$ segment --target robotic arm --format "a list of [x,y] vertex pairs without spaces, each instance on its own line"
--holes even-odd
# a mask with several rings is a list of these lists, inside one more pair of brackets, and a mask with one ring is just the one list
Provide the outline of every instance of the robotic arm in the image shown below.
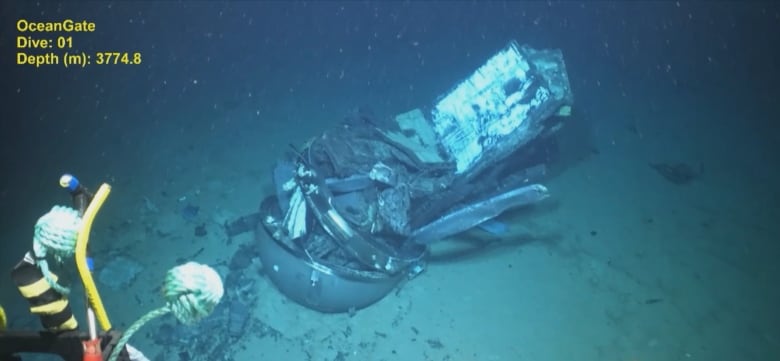
[[[19,353],[34,353],[55,354],[67,361],[149,361],[141,352],[127,344],[133,332],[125,333],[112,327],[91,274],[91,262],[86,255],[91,223],[110,191],[110,187],[104,183],[94,195],[81,185],[75,177],[66,174],[59,180],[62,186],[70,191],[77,209],[56,206],[48,213],[39,219],[36,225],[33,249],[14,268],[11,275],[22,296],[28,301],[31,313],[38,315],[45,330],[37,332],[5,330],[5,313],[0,311],[0,361],[20,360]],[[222,282],[217,272],[208,266],[190,262],[170,269],[164,281],[165,306],[151,311],[130,326],[129,330],[137,330],[145,323],[156,317],[172,312],[182,323],[191,324],[210,314],[224,293]],[[69,289],[58,282],[57,276],[48,268],[49,257],[59,261],[74,256],[85,291],[88,305],[86,309],[87,331],[80,331],[68,301]]]

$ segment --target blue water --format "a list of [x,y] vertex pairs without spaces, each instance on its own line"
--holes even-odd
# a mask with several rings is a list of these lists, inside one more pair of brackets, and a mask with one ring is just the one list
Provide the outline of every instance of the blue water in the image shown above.
[[[780,333],[779,160],[780,6],[768,2],[33,2],[13,0],[0,4],[1,89],[0,136],[0,269],[8,270],[30,249],[35,221],[55,204],[71,204],[56,182],[64,171],[75,174],[92,189],[105,181],[113,190],[94,225],[91,246],[104,265],[113,254],[131,258],[144,267],[124,293],[102,295],[116,327],[124,329],[144,313],[165,303],[157,290],[169,268],[188,259],[213,265],[224,278],[238,246],[253,248],[252,237],[228,241],[221,229],[226,221],[256,211],[261,199],[274,191],[270,169],[286,151],[335,126],[356,109],[368,109],[382,120],[417,107],[427,108],[509,42],[562,50],[575,99],[573,112],[557,136],[558,152],[545,182],[552,196],[534,209],[504,214],[499,220],[509,228],[497,235],[475,230],[437,246],[435,253],[464,244],[481,244],[482,251],[466,257],[433,257],[427,271],[378,303],[352,315],[325,315],[300,307],[277,292],[252,260],[243,259],[244,276],[230,283],[229,294],[248,321],[216,317],[198,329],[176,324],[171,316],[148,324],[131,342],[153,360],[212,359],[216,353],[237,360],[780,360]],[[37,330],[39,325],[7,278],[0,278],[0,303],[8,310],[11,329]],[[94,33],[21,33],[16,26],[20,18],[33,22],[69,20],[95,22]],[[88,53],[92,62],[84,67],[17,65],[18,53],[41,54]],[[696,179],[679,185],[650,167],[655,164],[688,164]],[[51,49],[19,49],[19,36],[53,41]],[[130,64],[95,64],[103,52],[127,53]],[[84,328],[83,300],[76,285],[71,303]],[[198,225],[183,219],[195,217],[187,205],[197,205]],[[194,226],[206,227],[206,236],[195,236]]]

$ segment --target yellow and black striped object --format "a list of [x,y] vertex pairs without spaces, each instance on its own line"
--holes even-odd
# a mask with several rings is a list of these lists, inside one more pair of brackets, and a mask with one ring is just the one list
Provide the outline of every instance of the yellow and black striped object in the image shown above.
[[28,302],[30,306],[30,312],[39,316],[42,323],[43,327],[52,332],[58,332],[72,330],[76,330],[78,323],[74,317],[67,298],[63,295],[51,287],[44,277],[43,274],[28,254],[20,263],[15,266],[11,273],[11,276],[21,294]]

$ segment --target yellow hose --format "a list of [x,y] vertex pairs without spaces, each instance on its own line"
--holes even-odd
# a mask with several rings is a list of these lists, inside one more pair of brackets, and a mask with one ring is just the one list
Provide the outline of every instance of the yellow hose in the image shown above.
[[82,225],[78,235],[75,253],[76,265],[86,293],[88,301],[93,310],[100,325],[105,332],[111,330],[111,325],[94,282],[92,275],[88,267],[86,257],[86,252],[91,228],[94,218],[112,189],[109,185],[104,183],[98,189],[89,205],[82,216]]
[[6,315],[4,310],[2,306],[0,306],[0,331],[4,331],[5,330],[7,321],[6,320]]

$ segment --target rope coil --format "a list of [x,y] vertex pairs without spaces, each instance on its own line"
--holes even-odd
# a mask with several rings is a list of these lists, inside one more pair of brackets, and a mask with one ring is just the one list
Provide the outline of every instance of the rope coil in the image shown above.
[[40,269],[49,285],[63,295],[67,296],[70,293],[70,289],[60,284],[56,281],[56,277],[51,274],[46,256],[51,255],[59,262],[74,255],[77,241],[78,233],[81,227],[82,221],[78,211],[69,207],[63,206],[54,206],[49,212],[40,217],[36,223],[34,231],[33,248],[33,252],[36,259],[36,264]]
[[193,262],[188,263],[175,267],[168,271],[165,278],[163,289],[163,294],[167,305],[149,312],[130,326],[120,340],[110,356],[109,361],[115,361],[131,337],[136,332],[145,324],[155,318],[171,313],[181,322],[186,325],[190,325],[209,315],[219,302],[224,294],[222,281],[218,273],[211,267]]

